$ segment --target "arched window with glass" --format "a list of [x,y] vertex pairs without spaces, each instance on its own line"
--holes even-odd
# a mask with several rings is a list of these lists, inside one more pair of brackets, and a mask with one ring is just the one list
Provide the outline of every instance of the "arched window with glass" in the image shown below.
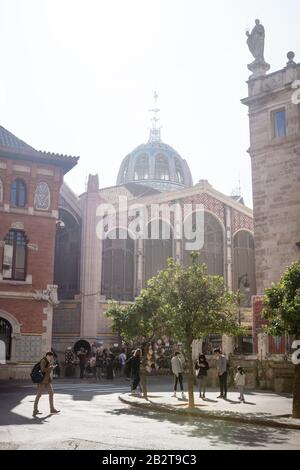
[[145,256],[144,273],[145,285],[148,280],[154,276],[161,270],[165,269],[167,266],[167,259],[173,257],[173,232],[171,227],[168,222],[157,219],[152,221],[148,225],[148,231],[147,238],[144,243]]
[[102,278],[101,293],[106,296],[107,299],[112,299],[118,301],[132,301],[134,297],[134,241],[124,229],[115,229],[108,233],[106,238],[103,241],[102,266]]
[[11,189],[10,201],[12,206],[19,207],[25,207],[26,203],[26,187],[25,182],[21,179],[16,179],[12,182]]
[[[204,243],[202,248],[199,253],[198,262],[207,265],[207,270],[208,274],[213,275],[224,276],[224,239],[222,226],[215,216],[207,212],[204,212]],[[183,264],[186,266],[190,265],[192,261],[191,256],[191,251],[185,249],[185,244],[188,240],[184,238],[183,240],[184,244],[183,255]],[[188,216],[192,218],[191,224],[194,232],[197,228],[195,225],[196,213],[194,212]],[[188,225],[187,219],[184,223]]]
[[169,181],[170,179],[169,166],[168,160],[166,156],[162,154],[158,154],[156,158],[155,165],[155,179],[160,180]]
[[50,206],[50,190],[48,184],[45,182],[39,182],[36,188],[34,202],[35,209],[40,210],[49,210]]
[[10,360],[11,358],[11,353],[12,335],[13,331],[12,326],[6,319],[0,316],[0,363],[1,365],[1,360]]
[[4,251],[2,269],[3,275],[3,279],[11,280],[24,281],[26,280],[27,245],[28,243],[26,236],[24,232],[20,230],[11,229],[7,234],[4,240]]
[[254,237],[248,230],[240,230],[234,235],[233,242],[233,252],[234,274],[233,278],[235,291],[239,290],[241,292],[242,302],[245,306],[251,306],[251,296],[256,294],[255,267]]
[[180,161],[179,161],[177,157],[175,160],[175,173],[176,179],[178,183],[183,184],[184,182],[184,176],[182,168]]
[[149,178],[149,166],[148,157],[145,153],[144,155],[139,155],[136,161],[134,172],[134,180],[144,180]]

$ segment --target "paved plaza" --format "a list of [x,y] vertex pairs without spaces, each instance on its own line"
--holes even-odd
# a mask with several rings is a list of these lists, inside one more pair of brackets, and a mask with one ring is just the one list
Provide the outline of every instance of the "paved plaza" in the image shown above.
[[[94,383],[90,381],[62,380],[54,381],[55,397],[55,406],[62,411],[59,415],[49,415],[48,396],[42,396],[39,409],[42,413],[38,418],[32,418],[32,410],[36,387],[30,383],[8,383],[0,385],[0,449],[98,449],[105,450],[162,449],[300,449],[300,430],[278,428],[190,416],[182,416],[161,411],[140,408],[122,403],[119,398],[129,391],[129,382],[121,379],[108,382]],[[216,400],[217,390],[208,391],[208,400],[203,408],[214,408],[216,412],[229,411],[234,413],[257,414],[271,414],[278,416],[290,414],[292,399],[287,395],[281,396],[266,392],[252,392],[247,395],[247,404],[238,404],[236,391],[229,391],[227,402]],[[152,401],[164,401],[174,405],[185,406],[184,402],[170,397],[172,390],[172,377],[158,378],[149,379],[149,394]]]

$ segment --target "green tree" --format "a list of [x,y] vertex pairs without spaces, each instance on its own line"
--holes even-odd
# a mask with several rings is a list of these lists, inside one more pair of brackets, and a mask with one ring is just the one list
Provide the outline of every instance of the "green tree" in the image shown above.
[[168,259],[168,268],[164,271],[159,272],[157,276],[151,280],[157,292],[160,292],[161,306],[160,311],[163,322],[165,333],[184,344],[188,362],[188,379],[189,407],[194,407],[194,395],[193,391],[194,379],[192,351],[192,340],[204,338],[211,333],[234,335],[242,334],[237,322],[236,300],[233,294],[225,290],[223,277],[208,275],[206,265],[197,264],[197,254],[193,253],[192,257],[193,261],[191,265],[187,267],[182,266],[172,259]]
[[133,304],[126,307],[119,307],[113,303],[105,314],[112,319],[112,326],[114,331],[118,331],[125,341],[133,341],[142,345],[143,350],[141,376],[143,392],[143,398],[148,399],[147,380],[146,370],[147,366],[147,358],[149,351],[150,345],[157,335],[160,335],[163,329],[160,312],[161,307],[160,294],[153,284],[149,281],[147,289],[143,289]]
[[[271,335],[276,336],[286,334],[294,336],[295,340],[300,340],[300,263],[296,262],[287,268],[280,280],[278,284],[273,284],[270,288],[266,289],[263,301],[263,307],[262,316],[268,320],[268,324],[265,330]],[[295,364],[295,371],[293,397],[293,418],[300,419],[300,364]]]

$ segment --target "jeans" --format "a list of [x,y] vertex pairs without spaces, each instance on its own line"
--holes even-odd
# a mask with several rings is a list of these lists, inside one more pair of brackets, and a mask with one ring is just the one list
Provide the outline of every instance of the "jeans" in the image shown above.
[[199,392],[200,396],[202,392],[204,395],[206,391],[206,388],[207,376],[200,376],[199,374],[198,378],[199,382]]
[[49,399],[50,411],[54,410],[53,396],[54,394],[53,389],[51,383],[45,383],[47,384],[41,383],[40,382],[37,386],[37,394],[34,403],[34,410],[35,412],[38,411],[38,403],[43,392],[46,391],[47,391],[49,395]]
[[244,401],[244,386],[240,386],[239,384],[238,388],[239,394],[240,392],[240,396],[239,398]]
[[132,391],[136,391],[137,388],[139,388],[139,391],[142,392],[142,388],[140,384],[140,375],[138,374],[136,374],[132,376],[133,381],[132,382]]
[[227,393],[227,372],[225,372],[221,375],[219,375],[220,393],[220,395],[226,397]]
[[182,373],[179,373],[177,377],[177,375],[174,375],[174,389],[175,393],[177,390],[177,386],[179,380],[179,382],[181,391],[183,391],[183,378]]
[[85,366],[86,365],[82,363],[81,365],[80,363],[80,377],[81,379],[84,378]]

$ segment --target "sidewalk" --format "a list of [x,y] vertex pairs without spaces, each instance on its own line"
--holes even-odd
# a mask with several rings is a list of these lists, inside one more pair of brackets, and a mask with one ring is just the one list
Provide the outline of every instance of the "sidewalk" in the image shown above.
[[145,408],[145,409],[193,417],[232,421],[249,424],[300,430],[300,420],[291,418],[292,404],[292,397],[289,395],[280,395],[270,392],[250,392],[245,394],[246,403],[241,403],[237,398],[239,393],[235,392],[229,392],[227,400],[217,399],[218,392],[207,392],[205,400],[198,398],[198,394],[194,393],[195,401],[195,409],[188,409],[188,400],[183,400],[180,393],[177,393],[178,398],[172,397],[172,393],[160,392],[162,393],[155,393],[149,392],[148,401],[128,393],[119,395],[119,399],[123,402],[130,405]]

